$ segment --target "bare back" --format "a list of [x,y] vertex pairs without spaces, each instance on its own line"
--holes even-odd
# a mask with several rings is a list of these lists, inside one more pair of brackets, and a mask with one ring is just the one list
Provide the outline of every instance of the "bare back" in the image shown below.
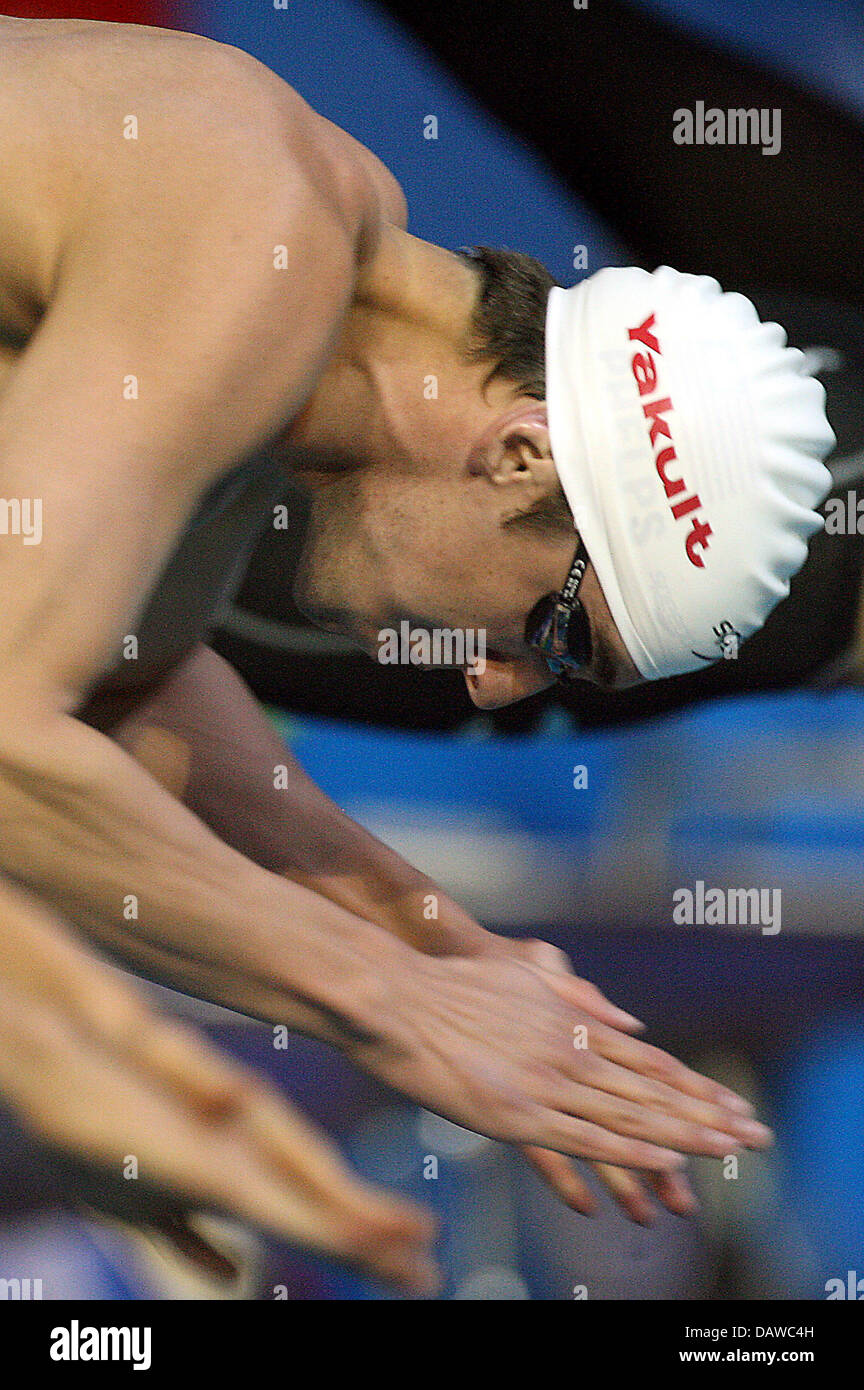
[[[243,134],[276,152],[280,145],[315,164],[324,153],[331,166],[324,178],[364,179],[381,200],[387,219],[405,225],[405,201],[396,181],[374,155],[345,132],[317,114],[270,71],[240,52],[171,30],[69,20],[25,20],[0,16],[0,301],[0,381],[35,328],[56,287],[63,236],[74,209],[81,213],[84,192],[121,177],[136,152],[134,146],[147,136],[147,121],[164,130],[166,114],[185,107],[204,130],[237,118],[223,88],[207,88],[195,72],[202,55],[225,55],[227,64],[237,63],[236,85],[239,96],[250,81],[261,99],[256,118],[269,107],[271,116],[256,132],[247,122]],[[182,181],[185,172],[179,162],[175,177]]]
[[399,189],[371,154],[316,114],[270,71],[240,51],[191,36],[134,26],[0,19],[0,421],[0,497],[40,496],[44,504],[44,541],[29,551],[0,544],[0,588],[15,599],[0,619],[2,688],[53,689],[69,709],[105,670],[208,487],[282,430],[300,409],[332,349],[359,270],[390,207],[399,213]]

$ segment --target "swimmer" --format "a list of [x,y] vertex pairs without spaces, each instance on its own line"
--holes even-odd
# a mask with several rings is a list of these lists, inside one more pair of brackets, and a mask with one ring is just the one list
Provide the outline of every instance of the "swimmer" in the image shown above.
[[641,1172],[672,1210],[689,1210],[684,1156],[767,1146],[771,1137],[740,1098],[638,1038],[638,1023],[579,978],[551,945],[498,938],[334,806],[291,760],[236,675],[205,647],[217,613],[288,474],[310,490],[312,512],[297,598],[314,620],[375,652],[379,631],[401,623],[486,633],[486,669],[465,672],[472,698],[483,708],[522,698],[559,678],[579,676],[610,686],[671,675],[723,654],[718,634],[755,632],[803,562],[829,476],[821,463],[832,442],[821,391],[776,325],[760,325],[751,304],[701,277],[613,269],[565,291],[527,256],[489,251],[457,255],[408,235],[402,190],[376,158],[245,53],[187,35],[111,25],[0,20],[0,341],[0,494],[39,503],[41,535],[0,537],[0,870],[132,969],[234,1009],[317,1036],[413,1100],[483,1134],[521,1145],[565,1201],[584,1209],[591,1201],[569,1158],[590,1159],[631,1216],[645,1213]]

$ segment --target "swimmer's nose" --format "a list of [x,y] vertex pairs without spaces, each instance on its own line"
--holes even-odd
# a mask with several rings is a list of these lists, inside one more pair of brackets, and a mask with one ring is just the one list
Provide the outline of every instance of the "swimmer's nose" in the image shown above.
[[469,696],[476,707],[483,709],[494,709],[526,698],[552,685],[555,681],[544,659],[540,655],[516,659],[496,659],[487,655],[484,669],[475,673],[466,670],[464,674]]

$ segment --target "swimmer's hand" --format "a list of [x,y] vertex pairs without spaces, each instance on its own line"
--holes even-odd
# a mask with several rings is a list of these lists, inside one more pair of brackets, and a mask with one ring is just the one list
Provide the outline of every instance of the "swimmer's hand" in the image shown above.
[[[656,1214],[652,1196],[675,1215],[686,1216],[698,1211],[698,1202],[684,1173],[636,1173],[625,1168],[604,1163],[591,1163],[591,1168],[613,1199],[635,1223],[651,1225]],[[635,1018],[617,1007],[593,984],[574,975],[572,965],[565,952],[545,941],[493,937],[486,947],[490,954],[509,955],[565,978],[561,982],[563,997],[571,999],[602,1022],[631,1033],[642,1032],[643,1025]],[[542,1179],[565,1205],[585,1215],[594,1215],[598,1208],[596,1196],[571,1159],[555,1151],[525,1145],[521,1147],[524,1156]],[[752,1108],[745,1099],[720,1087],[717,1098],[742,1116],[752,1116]]]
[[487,1136],[618,1166],[670,1176],[683,1166],[685,1154],[724,1156],[741,1146],[763,1148],[770,1144],[770,1132],[740,1111],[726,1089],[597,1016],[599,992],[592,986],[513,956],[437,959],[415,954],[405,977],[390,982],[388,1008],[379,1010],[380,1038],[355,1042],[346,1049],[354,1060],[433,1111]]
[[0,1094],[27,1130],[52,1148],[99,1166],[114,1191],[134,1160],[141,1185],[167,1196],[145,1219],[202,1263],[219,1255],[196,1235],[185,1214],[190,1207],[227,1212],[285,1239],[349,1262],[410,1292],[430,1292],[438,1277],[430,1252],[434,1231],[432,1218],[416,1206],[364,1184],[349,1171],[332,1145],[260,1078],[219,1054],[192,1030],[158,1016],[128,984],[80,948],[39,905],[3,884],[0,888],[4,949],[0,987]]

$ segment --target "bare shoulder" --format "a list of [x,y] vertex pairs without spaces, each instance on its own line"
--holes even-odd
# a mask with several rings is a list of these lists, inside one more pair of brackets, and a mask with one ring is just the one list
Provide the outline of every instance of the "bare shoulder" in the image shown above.
[[101,130],[107,139],[113,131],[107,124],[119,111],[147,118],[163,137],[201,134],[216,142],[222,133],[233,133],[266,149],[286,128],[284,123],[311,123],[314,114],[291,88],[260,62],[240,49],[189,33],[132,25],[66,20],[26,21],[0,17],[0,138],[7,122],[14,122],[16,112],[21,123],[51,128],[55,139],[66,130],[79,137],[88,133],[97,143]]
[[386,220],[404,230],[407,226],[408,214],[406,198],[401,186],[393,173],[372,151],[347,132],[322,116],[317,116],[319,136],[332,151],[333,158],[343,164],[358,179],[365,183],[378,203],[381,213]]
[[147,385],[140,411],[119,413],[116,430],[140,430],[117,454],[158,459],[211,477],[278,432],[306,399],[352,295],[365,241],[366,202],[343,160],[323,140],[319,119],[300,96],[247,54],[188,36],[115,26],[81,24],[8,26],[0,22],[0,332],[17,353],[0,400],[28,390],[39,401],[58,372],[87,405],[94,435],[107,439],[106,409],[93,403],[113,399],[114,383],[131,375]]
[[86,238],[101,217],[113,237],[125,224],[131,235],[178,237],[198,210],[235,229],[244,216],[256,218],[265,203],[270,210],[315,204],[317,217],[337,219],[351,238],[371,215],[368,170],[328,133],[328,126],[291,87],[246,52],[193,35],[133,26],[72,21],[23,21],[4,18],[0,20],[0,161],[5,173],[0,188],[0,307],[9,276],[19,273],[34,301],[45,296],[65,251],[64,237]]

